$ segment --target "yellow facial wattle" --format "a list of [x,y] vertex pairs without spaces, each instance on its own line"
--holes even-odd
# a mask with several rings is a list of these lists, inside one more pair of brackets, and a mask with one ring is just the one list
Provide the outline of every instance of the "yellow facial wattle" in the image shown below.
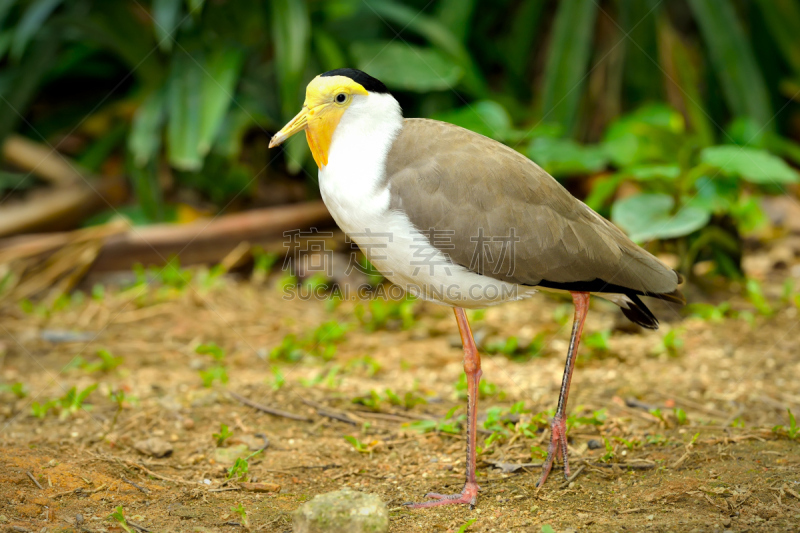
[[368,93],[364,87],[346,76],[318,76],[308,84],[304,105],[301,111],[273,137],[269,144],[270,148],[280,144],[299,131],[305,130],[308,143],[317,166],[321,168],[327,165],[330,148],[334,132],[340,121],[342,116],[352,101],[353,95],[367,95]]

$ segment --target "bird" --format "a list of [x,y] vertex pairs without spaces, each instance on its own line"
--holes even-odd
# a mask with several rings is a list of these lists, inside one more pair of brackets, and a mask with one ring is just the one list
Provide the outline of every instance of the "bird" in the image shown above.
[[269,140],[270,149],[303,130],[318,170],[320,194],[337,225],[361,248],[367,258],[385,277],[414,296],[453,308],[463,347],[463,366],[467,381],[467,449],[465,486],[456,494],[427,493],[427,501],[405,504],[412,509],[454,504],[476,505],[479,488],[476,475],[477,404],[482,362],[465,311],[530,297],[541,290],[570,294],[574,304],[573,325],[557,407],[550,424],[550,442],[537,487],[543,486],[558,455],[563,461],[565,477],[570,477],[566,429],[566,409],[572,375],[591,294],[614,302],[628,319],[644,328],[657,329],[658,320],[641,299],[642,295],[685,305],[685,299],[678,287],[683,280],[680,274],[631,241],[621,230],[569,193],[556,179],[527,157],[497,141],[452,124],[424,118],[404,118],[398,101],[381,81],[358,69],[342,68],[320,74],[309,82],[301,111]]

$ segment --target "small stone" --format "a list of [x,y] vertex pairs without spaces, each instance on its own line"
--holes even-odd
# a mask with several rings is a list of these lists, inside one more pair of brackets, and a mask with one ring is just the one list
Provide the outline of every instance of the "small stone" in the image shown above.
[[358,492],[347,488],[341,490],[320,495],[298,508],[293,515],[293,533],[326,533],[334,531],[339,531],[351,533],[387,533],[389,523],[387,506],[377,495]]
[[143,454],[159,458],[167,456],[173,452],[173,448],[171,444],[163,439],[156,437],[151,437],[137,442],[133,445],[136,450]]
[[587,444],[588,448],[592,450],[604,448],[604,443],[596,439],[590,439]]
[[78,513],[75,518],[77,526],[78,525],[80,525],[84,523],[84,519],[82,514]]
[[726,528],[728,528],[731,524],[731,519],[729,518],[724,518],[722,521],[722,525]]

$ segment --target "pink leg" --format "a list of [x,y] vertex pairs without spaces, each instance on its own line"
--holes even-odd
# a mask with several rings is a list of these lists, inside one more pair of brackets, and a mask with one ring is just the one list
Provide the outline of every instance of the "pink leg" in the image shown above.
[[571,292],[575,308],[571,339],[556,412],[551,424],[551,438],[546,459],[542,467],[542,473],[536,487],[542,487],[549,474],[557,455],[561,455],[564,465],[565,478],[569,477],[570,472],[569,468],[566,429],[566,408],[572,375],[582,332],[589,305],[590,295],[586,292]]
[[471,508],[475,506],[479,489],[476,479],[476,453],[478,385],[482,374],[480,357],[472,335],[465,311],[460,308],[453,308],[461,335],[464,353],[464,369],[466,374],[468,387],[467,428],[466,482],[460,494],[446,495],[435,493],[429,493],[425,496],[435,500],[422,503],[410,503],[404,504],[410,508],[424,508],[452,504],[468,504]]

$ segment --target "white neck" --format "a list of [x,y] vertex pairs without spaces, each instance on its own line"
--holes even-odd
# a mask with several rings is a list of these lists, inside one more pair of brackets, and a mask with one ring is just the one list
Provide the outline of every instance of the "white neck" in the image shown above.
[[372,187],[383,178],[383,171],[385,160],[395,138],[402,127],[403,119],[399,103],[389,94],[371,93],[365,96],[355,95],[351,104],[342,116],[333,136],[329,150],[328,165],[320,169],[320,185],[324,188],[324,181],[328,179],[345,180],[348,187]]

